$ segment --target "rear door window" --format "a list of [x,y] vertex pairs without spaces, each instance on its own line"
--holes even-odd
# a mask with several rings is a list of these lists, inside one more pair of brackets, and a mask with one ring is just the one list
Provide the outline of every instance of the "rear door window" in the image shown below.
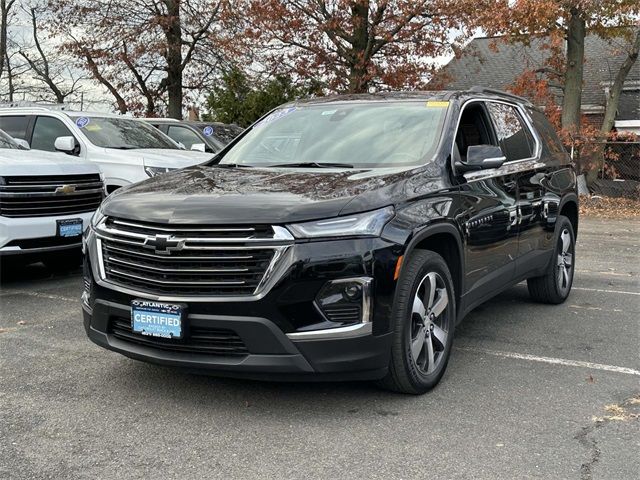
[[0,116],[0,129],[12,137],[27,140],[26,135],[27,128],[29,120],[29,116],[23,115],[18,116]]
[[37,116],[32,136],[31,148],[48,151],[55,151],[55,146],[54,146],[56,138],[64,136],[73,136],[70,130],[66,127],[62,121],[56,118],[44,116]]
[[515,107],[511,105],[494,102],[487,102],[487,106],[491,116],[495,129],[499,144],[508,161],[519,160],[529,158],[534,156],[535,141],[531,133]]

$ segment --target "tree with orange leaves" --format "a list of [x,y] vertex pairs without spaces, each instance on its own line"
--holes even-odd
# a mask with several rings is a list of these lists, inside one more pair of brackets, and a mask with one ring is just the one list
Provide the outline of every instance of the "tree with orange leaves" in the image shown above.
[[247,19],[248,37],[253,46],[260,45],[258,60],[270,70],[324,83],[328,90],[353,93],[365,92],[370,88],[418,88],[425,83],[433,67],[433,58],[451,51],[452,46],[460,40],[451,31],[459,25],[463,8],[472,8],[471,2],[435,0],[248,0]]
[[[506,34],[509,41],[529,42],[534,37],[546,38],[551,53],[545,73],[558,80],[563,92],[560,112],[562,129],[573,136],[580,134],[581,124],[581,100],[582,92],[585,38],[588,32],[605,38],[622,35],[631,41],[627,60],[623,64],[610,91],[602,132],[606,134],[611,128],[624,79],[637,58],[640,35],[637,16],[640,12],[640,3],[636,0],[516,0],[480,0],[475,18],[476,23],[491,35]],[[538,80],[537,89],[544,85]]]

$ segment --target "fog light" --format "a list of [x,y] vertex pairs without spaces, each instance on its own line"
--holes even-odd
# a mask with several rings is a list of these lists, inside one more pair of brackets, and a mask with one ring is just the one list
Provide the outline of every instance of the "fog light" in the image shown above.
[[330,321],[345,324],[362,323],[371,321],[371,289],[372,279],[367,277],[333,280],[324,285],[316,297],[315,304],[326,319]]

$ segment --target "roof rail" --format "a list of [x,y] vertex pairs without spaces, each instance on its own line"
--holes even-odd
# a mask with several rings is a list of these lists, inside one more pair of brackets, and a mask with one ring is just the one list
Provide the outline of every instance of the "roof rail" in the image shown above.
[[67,105],[60,103],[41,103],[26,101],[18,101],[14,102],[6,102],[0,103],[0,109],[11,108],[11,109],[18,108],[27,109],[25,108],[33,109],[37,109],[42,111],[53,110],[58,110],[62,111],[67,110]]
[[497,95],[509,97],[515,99],[528,105],[532,105],[531,101],[527,98],[496,89],[489,88],[480,86],[474,86],[469,89],[471,92],[480,93],[496,94]]

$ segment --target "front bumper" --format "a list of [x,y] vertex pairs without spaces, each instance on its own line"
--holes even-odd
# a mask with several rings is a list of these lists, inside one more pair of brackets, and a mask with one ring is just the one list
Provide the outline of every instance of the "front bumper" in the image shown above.
[[[86,283],[89,287],[84,304],[84,325],[88,336],[94,343],[132,358],[152,363],[208,372],[218,375],[251,378],[295,380],[300,379],[318,380],[375,379],[383,377],[387,371],[391,344],[390,321],[395,289],[394,271],[403,247],[379,238],[353,239],[297,243],[292,247],[282,272],[264,296],[243,301],[187,301],[187,316],[184,322],[186,334],[183,342],[154,341],[151,337],[142,337],[121,329],[130,324],[130,301],[137,298],[145,298],[144,294],[137,295],[97,277],[101,273],[94,263],[100,260],[96,256],[95,242],[90,231],[88,239],[90,259],[85,268]],[[316,295],[328,281],[350,278],[360,276],[373,277],[371,322],[345,325],[330,322],[313,306]],[[237,337],[246,350],[230,354],[205,348],[198,350],[189,346],[190,330],[226,330]]]
[[82,244],[82,238],[65,239],[57,236],[57,220],[82,218],[83,222],[83,227],[85,231],[90,222],[93,212],[81,213],[61,216],[43,217],[12,218],[0,216],[0,256],[39,254],[60,250],[80,248]]
[[211,373],[222,376],[275,380],[364,380],[381,378],[386,374],[389,358],[391,335],[387,334],[378,336],[370,335],[351,337],[292,341],[270,320],[260,317],[234,317],[210,315],[189,315],[187,321],[192,327],[206,324],[236,332],[251,353],[239,355],[215,355],[204,353],[185,352],[168,347],[164,344],[159,347],[128,341],[118,337],[109,327],[111,317],[116,316],[127,318],[130,314],[130,306],[97,300],[92,309],[84,308],[84,326],[89,339],[100,346],[134,359],[160,365],[183,368],[188,370]]

